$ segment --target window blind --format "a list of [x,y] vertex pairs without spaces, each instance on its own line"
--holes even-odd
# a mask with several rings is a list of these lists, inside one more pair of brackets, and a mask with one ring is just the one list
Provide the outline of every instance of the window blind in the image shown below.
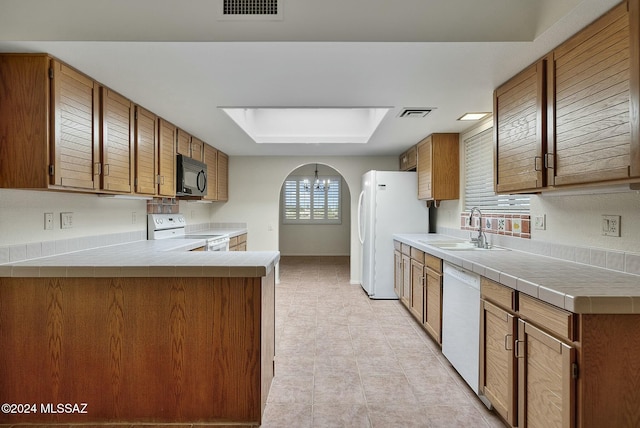
[[489,128],[464,140],[465,146],[465,209],[469,210],[474,207],[479,207],[482,211],[493,212],[529,212],[530,204],[528,195],[497,195],[494,191],[494,170],[493,147],[493,128]]
[[285,181],[282,189],[283,219],[283,223],[322,224],[341,224],[341,208],[340,204],[341,196],[341,177],[319,177],[319,180],[328,182],[328,187],[316,189],[314,185],[314,179],[307,177],[288,177]]

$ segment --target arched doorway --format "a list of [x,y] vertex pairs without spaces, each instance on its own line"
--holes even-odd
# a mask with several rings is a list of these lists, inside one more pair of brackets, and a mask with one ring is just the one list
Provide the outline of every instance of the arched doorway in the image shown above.
[[[279,222],[279,250],[283,256],[350,256],[351,246],[351,196],[348,184],[337,170],[325,164],[317,164],[309,163],[292,170],[282,184],[280,195]],[[320,187],[315,184],[316,169],[320,182]],[[339,217],[336,220],[336,203]]]

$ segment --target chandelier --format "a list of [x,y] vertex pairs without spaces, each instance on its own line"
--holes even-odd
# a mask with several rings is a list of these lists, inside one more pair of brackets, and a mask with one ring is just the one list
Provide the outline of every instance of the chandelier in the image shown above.
[[[318,172],[318,168],[317,170],[318,165],[316,163],[314,178],[314,182],[313,187],[315,191],[328,191],[331,183],[329,179],[319,179]],[[309,191],[311,186],[309,179],[304,179],[304,190]]]

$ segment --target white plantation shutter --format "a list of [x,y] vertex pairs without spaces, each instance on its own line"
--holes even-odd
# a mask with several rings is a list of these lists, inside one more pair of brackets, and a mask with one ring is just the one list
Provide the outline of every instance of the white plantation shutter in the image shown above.
[[493,129],[491,127],[465,140],[465,209],[469,210],[474,207],[479,207],[482,211],[491,212],[524,212],[528,213],[530,208],[528,195],[497,195],[494,191]]
[[[322,180],[327,180],[330,182],[328,189],[315,189],[313,185],[315,179],[308,177],[288,177],[285,181],[282,189],[283,217],[283,223],[324,224],[341,224],[341,209],[340,205],[341,195],[341,177],[318,177]],[[305,186],[305,179],[308,180],[308,186]]]

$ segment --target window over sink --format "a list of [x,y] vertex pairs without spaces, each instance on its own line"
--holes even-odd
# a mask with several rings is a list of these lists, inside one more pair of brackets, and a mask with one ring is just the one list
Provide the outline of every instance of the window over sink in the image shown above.
[[469,211],[474,207],[478,207],[484,212],[504,212],[529,213],[530,209],[530,196],[525,194],[496,194],[494,188],[494,154],[493,127],[490,122],[485,122],[485,126],[481,125],[463,136],[465,155],[465,210]]

